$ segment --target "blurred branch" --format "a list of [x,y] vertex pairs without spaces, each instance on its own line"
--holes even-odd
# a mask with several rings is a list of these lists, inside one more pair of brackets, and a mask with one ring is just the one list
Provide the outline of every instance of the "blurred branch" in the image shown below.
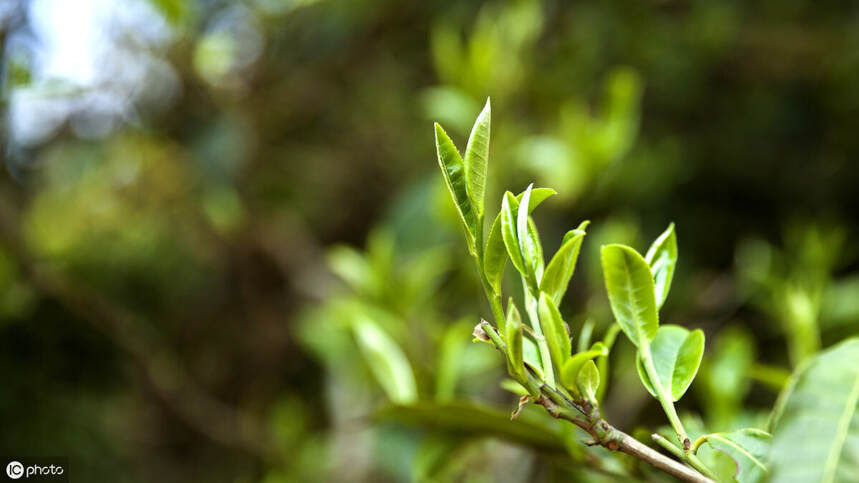
[[196,384],[175,355],[171,353],[152,331],[146,330],[149,324],[139,316],[98,293],[68,280],[62,273],[39,261],[29,252],[18,232],[18,215],[15,209],[16,204],[7,193],[0,193],[0,240],[14,256],[23,274],[39,292],[54,298],[66,307],[68,311],[91,325],[106,336],[132,359],[161,400],[181,419],[199,433],[223,445],[240,449],[262,457],[272,457],[274,452],[269,436],[260,423],[249,415],[218,401],[203,388]]

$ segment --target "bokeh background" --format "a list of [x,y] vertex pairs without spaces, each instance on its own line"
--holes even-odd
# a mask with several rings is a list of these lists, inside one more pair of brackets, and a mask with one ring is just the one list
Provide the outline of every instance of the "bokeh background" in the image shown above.
[[[493,217],[504,190],[519,192],[531,182],[559,190],[535,215],[547,252],[556,249],[564,232],[588,218],[593,224],[562,312],[575,332],[587,323],[598,336],[611,322],[598,264],[599,244],[622,241],[642,250],[673,220],[681,247],[678,274],[661,319],[704,329],[708,337],[706,363],[679,410],[716,431],[765,417],[788,373],[805,356],[859,331],[859,244],[855,243],[859,196],[859,9],[838,1],[565,1],[257,0],[3,0],[0,4],[2,64],[2,170],[0,184],[0,455],[67,455],[72,481],[553,481],[562,477],[588,479],[569,458],[466,428],[453,432],[385,412],[392,402],[425,404],[463,402],[509,413],[517,398],[499,387],[505,367],[492,349],[470,342],[471,327],[489,313],[436,165],[432,121],[440,121],[461,148],[487,96],[492,98],[489,207]],[[614,373],[603,405],[610,421],[628,431],[664,424],[658,408],[638,383],[629,343],[621,339],[611,357]],[[382,346],[416,382],[412,392],[386,386],[372,358]]]

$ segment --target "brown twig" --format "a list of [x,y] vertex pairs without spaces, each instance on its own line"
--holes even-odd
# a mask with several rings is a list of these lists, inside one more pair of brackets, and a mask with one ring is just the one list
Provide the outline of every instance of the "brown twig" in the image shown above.
[[[552,417],[571,422],[592,436],[595,443],[612,451],[620,451],[648,463],[656,468],[682,480],[694,483],[715,483],[714,481],[682,463],[668,457],[614,427],[599,416],[599,412],[596,408],[588,409],[568,399],[551,388],[533,380],[533,376],[528,374],[526,380],[519,381],[531,394],[534,401],[545,408]],[[479,326],[502,353],[506,354],[505,345],[497,331],[488,322],[484,321]]]

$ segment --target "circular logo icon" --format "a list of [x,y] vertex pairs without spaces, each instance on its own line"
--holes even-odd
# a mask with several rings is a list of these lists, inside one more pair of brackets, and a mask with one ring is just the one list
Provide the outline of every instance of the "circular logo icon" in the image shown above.
[[22,477],[24,472],[24,468],[23,464],[17,461],[12,461],[7,464],[6,469],[6,473],[9,478],[16,480]]

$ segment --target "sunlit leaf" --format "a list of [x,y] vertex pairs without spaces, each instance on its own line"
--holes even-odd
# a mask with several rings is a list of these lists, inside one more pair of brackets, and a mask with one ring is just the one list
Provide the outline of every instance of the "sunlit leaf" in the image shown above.
[[576,262],[578,257],[585,232],[579,229],[571,230],[565,235],[561,246],[552,258],[543,275],[540,284],[540,290],[550,294],[555,304],[559,304],[562,298],[565,293],[570,280],[574,273]]
[[661,307],[667,297],[672,281],[678,254],[676,236],[673,222],[667,229],[655,240],[648,250],[645,259],[650,267],[653,274],[655,285],[655,294],[657,305],[657,309]]
[[474,252],[475,236],[477,229],[477,215],[468,194],[464,163],[456,147],[439,124],[435,123],[436,146],[439,164],[447,187],[455,204],[466,231],[466,236],[470,250]]
[[571,346],[570,339],[563,320],[556,305],[546,293],[541,292],[539,301],[538,310],[541,328],[547,343],[554,367],[561,368],[571,355]]
[[759,429],[746,428],[727,433],[719,433],[709,434],[704,437],[707,443],[717,450],[724,452],[732,458],[736,466],[736,471],[733,476],[734,480],[740,483],[757,483],[765,480],[768,474],[767,462],[772,442],[772,436],[768,433]]
[[538,268],[543,263],[542,256],[542,248],[536,235],[536,229],[529,225],[529,213],[528,206],[530,203],[530,198],[533,185],[529,185],[523,195],[522,201],[519,205],[516,222],[517,235],[526,277],[533,289],[536,289],[538,276]]
[[477,118],[468,140],[464,158],[468,191],[472,202],[476,210],[478,220],[482,220],[484,212],[484,203],[490,136],[491,106],[488,98],[485,106]]
[[[679,400],[686,391],[697,373],[703,354],[705,341],[703,332],[699,329],[691,331],[676,325],[665,325],[660,327],[650,346],[651,355],[656,372],[663,394],[675,401]],[[658,397],[658,391],[648,376],[644,366],[644,361],[639,357],[637,364],[639,375],[645,387],[654,397]]]
[[515,197],[509,191],[505,193],[502,203],[501,220],[501,228],[502,238],[509,257],[515,268],[521,273],[527,273],[524,263],[519,243],[517,232],[517,215],[519,204]]
[[780,396],[772,420],[773,446],[770,458],[771,470],[771,482],[859,482],[859,338],[853,337],[821,353],[801,366],[792,378],[792,382]]
[[[487,240],[484,255],[484,273],[496,294],[501,294],[501,282],[503,273],[508,255],[506,252],[504,241],[502,235],[502,212],[499,212],[492,225]],[[533,211],[537,206],[550,196],[556,194],[555,190],[548,188],[534,188],[531,192],[529,207],[529,212]],[[513,214],[518,211],[518,204],[524,194],[524,192],[516,196],[516,203],[512,210]]]
[[363,356],[376,380],[382,387],[391,401],[400,404],[408,404],[417,400],[417,389],[412,369],[407,359],[400,348],[378,325],[366,318],[359,318],[353,322],[353,329]]
[[626,246],[614,244],[602,247],[601,255],[606,287],[612,310],[616,320],[632,343],[638,347],[655,338],[658,327],[658,320],[653,279],[648,263],[634,250]]

